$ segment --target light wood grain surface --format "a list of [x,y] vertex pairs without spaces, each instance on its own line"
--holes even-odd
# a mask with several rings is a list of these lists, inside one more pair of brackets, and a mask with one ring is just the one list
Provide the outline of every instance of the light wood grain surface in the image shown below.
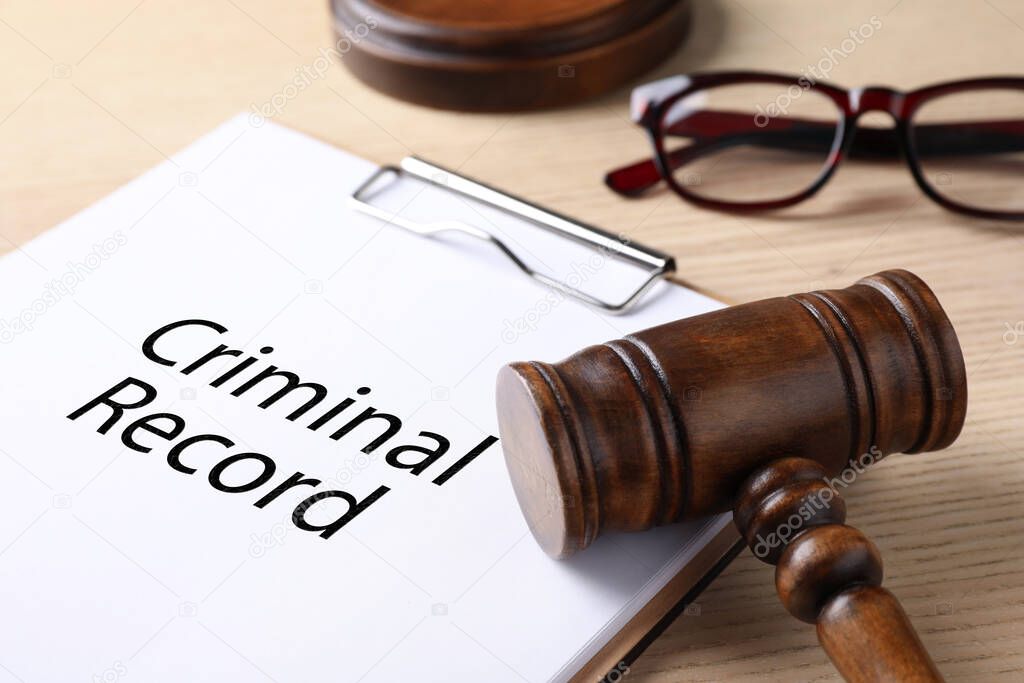
[[[733,302],[850,283],[860,276],[893,267],[911,268],[934,287],[957,328],[966,354],[970,391],[968,421],[959,442],[944,453],[893,457],[867,474],[847,494],[851,522],[876,540],[886,561],[886,584],[903,602],[944,674],[956,681],[1020,680],[1024,669],[1024,464],[1020,443],[1024,433],[1024,332],[1024,285],[1024,228],[949,215],[920,194],[903,166],[848,164],[818,198],[785,213],[740,218],[696,209],[663,192],[635,202],[613,196],[600,182],[603,170],[647,153],[645,138],[629,123],[625,89],[579,108],[527,115],[465,115],[427,110],[387,99],[364,87],[336,63],[287,101],[274,119],[381,163],[413,152],[676,254],[681,276]],[[239,111],[271,101],[333,41],[324,0],[131,0],[81,3],[5,0],[0,10],[0,249],[13,249],[116,188]],[[877,17],[883,26],[832,69],[831,79],[845,85],[883,84],[908,88],[957,77],[1024,72],[1024,3],[1013,0],[798,2],[794,0],[707,0],[698,4],[694,35],[658,74],[725,67],[801,71],[841,44],[851,31]],[[632,668],[632,681],[816,681],[837,679],[809,627],[788,617],[774,595],[771,568],[744,554]]]

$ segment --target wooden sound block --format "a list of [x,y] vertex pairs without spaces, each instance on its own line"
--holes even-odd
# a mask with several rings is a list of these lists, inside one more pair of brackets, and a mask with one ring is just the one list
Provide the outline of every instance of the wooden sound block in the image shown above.
[[689,0],[421,0],[331,0],[339,56],[351,71],[370,86],[398,98],[433,107],[471,111],[513,111],[567,105],[602,93],[641,75],[671,54],[685,38],[690,16]]

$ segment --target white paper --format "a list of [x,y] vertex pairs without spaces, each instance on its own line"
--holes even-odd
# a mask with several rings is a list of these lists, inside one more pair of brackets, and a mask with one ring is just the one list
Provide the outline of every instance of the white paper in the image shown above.
[[[514,498],[497,443],[439,487],[431,481],[487,435],[497,435],[492,386],[499,366],[514,359],[560,359],[583,346],[720,305],[696,293],[666,285],[647,306],[627,317],[606,317],[536,286],[481,243],[423,238],[349,211],[344,199],[373,169],[373,165],[274,124],[252,129],[241,115],[150,172],[3,259],[0,265],[0,416],[0,614],[0,681],[134,680],[143,681],[542,681],[567,679],[728,521],[724,518],[642,534],[604,538],[567,563],[547,559],[530,536]],[[341,488],[360,500],[383,484],[389,491],[328,539],[294,526],[291,513],[300,500],[317,491]],[[259,386],[236,398],[230,391],[270,363],[328,388],[328,400],[294,422],[285,417],[303,402],[290,396],[263,410],[257,405],[273,391]],[[250,451],[268,455],[277,468],[269,483],[245,494],[218,491],[208,481],[210,468],[226,456]],[[149,384],[159,392],[151,404],[126,413],[105,435],[96,430],[112,411],[102,405],[72,421],[67,415],[129,376]],[[418,476],[387,464],[384,453],[425,430],[450,438],[451,450]],[[360,451],[375,430],[366,424],[335,441],[327,435],[354,413],[370,406],[402,418],[400,433],[368,456]],[[139,453],[121,443],[125,425],[154,411],[179,415],[187,426],[171,442],[139,430],[134,438],[153,450]],[[178,365],[165,367],[142,355],[143,340],[166,323],[190,319],[214,320],[228,332],[190,326],[164,336],[154,349]],[[198,444],[181,458],[198,471],[189,476],[168,466],[167,450],[186,437],[204,433],[226,436],[237,445]],[[292,490],[260,509],[253,503],[296,470],[325,484]],[[221,343],[244,352],[184,375],[181,368]],[[459,199],[430,195],[409,208],[438,215],[465,210]],[[358,399],[340,417],[316,432],[306,427],[315,415],[346,396]],[[313,504],[309,517],[326,523],[347,507],[338,499]],[[249,354],[257,363],[219,388],[210,381]],[[222,481],[237,484],[257,476],[261,466],[250,461],[228,471]]]

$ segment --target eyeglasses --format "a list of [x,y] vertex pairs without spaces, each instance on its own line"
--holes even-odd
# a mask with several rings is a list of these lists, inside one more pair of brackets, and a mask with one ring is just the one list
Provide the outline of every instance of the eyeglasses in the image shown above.
[[[632,93],[632,118],[649,133],[655,157],[611,171],[604,179],[611,189],[625,196],[638,196],[663,180],[681,197],[700,206],[729,211],[766,210],[792,206],[816,194],[833,175],[843,158],[889,159],[903,156],[922,192],[947,209],[982,218],[1024,220],[1024,78],[1004,77],[956,81],[903,93],[888,88],[870,87],[847,90],[802,77],[750,72],[735,72],[672,77],[639,87]],[[888,112],[896,121],[893,128],[857,127],[859,116],[872,111]]]

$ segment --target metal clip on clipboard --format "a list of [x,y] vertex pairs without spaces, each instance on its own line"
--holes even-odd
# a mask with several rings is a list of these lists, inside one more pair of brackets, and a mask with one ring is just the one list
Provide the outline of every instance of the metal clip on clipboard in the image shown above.
[[[582,302],[611,313],[618,314],[628,311],[660,280],[675,272],[674,258],[664,253],[642,245],[628,243],[601,229],[572,219],[415,157],[406,157],[399,166],[382,166],[355,190],[349,199],[350,205],[358,211],[421,235],[428,236],[444,232],[455,231],[491,243],[527,276]],[[644,269],[647,278],[619,303],[600,299],[534,269],[522,260],[502,239],[483,229],[460,221],[449,220],[427,223],[416,222],[374,205],[367,200],[373,189],[378,189],[381,178],[391,175],[393,183],[406,175],[490,206],[565,238],[595,249],[613,258]]]

